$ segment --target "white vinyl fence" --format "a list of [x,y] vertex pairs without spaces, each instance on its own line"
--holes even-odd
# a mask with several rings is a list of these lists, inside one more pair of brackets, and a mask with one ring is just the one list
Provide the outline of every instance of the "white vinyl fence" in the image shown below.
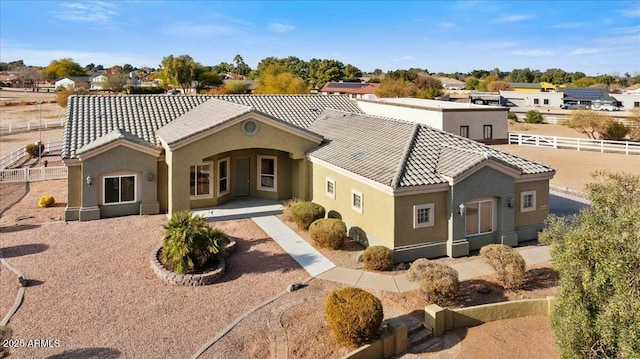
[[46,167],[42,166],[43,167],[11,169],[0,170],[0,183],[23,182],[31,182],[58,179],[67,179],[67,166]]
[[640,142],[601,140],[596,140],[580,138],[575,138],[552,136],[546,136],[533,134],[515,133],[510,132],[508,139],[509,144],[514,144],[528,146],[532,146],[548,148],[576,149],[579,151],[597,151],[602,153],[607,152],[623,153],[627,155],[640,155]]
[[[3,170],[21,160],[24,156],[28,156],[28,153],[26,151],[26,145],[0,158],[0,170]],[[53,152],[62,150],[63,145],[63,141],[46,142],[42,155]]]
[[9,123],[0,123],[0,134],[6,135],[11,133],[28,131],[41,129],[55,128],[64,127],[65,121],[65,117],[59,119],[51,120],[34,121]]

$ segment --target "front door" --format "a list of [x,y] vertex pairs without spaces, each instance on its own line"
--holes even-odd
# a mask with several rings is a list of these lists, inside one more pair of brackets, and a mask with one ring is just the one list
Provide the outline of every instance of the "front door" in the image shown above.
[[235,168],[234,172],[235,176],[235,196],[238,197],[250,196],[250,157],[239,157],[235,159]]

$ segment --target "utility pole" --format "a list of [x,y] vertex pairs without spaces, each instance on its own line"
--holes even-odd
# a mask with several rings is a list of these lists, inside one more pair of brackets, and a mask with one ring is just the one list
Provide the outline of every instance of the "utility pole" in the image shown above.
[[42,151],[42,138],[41,134],[42,130],[42,121],[41,110],[41,106],[43,102],[44,101],[40,100],[38,101],[39,109],[39,129],[38,127],[39,132],[38,151],[38,163],[42,162],[41,161]]

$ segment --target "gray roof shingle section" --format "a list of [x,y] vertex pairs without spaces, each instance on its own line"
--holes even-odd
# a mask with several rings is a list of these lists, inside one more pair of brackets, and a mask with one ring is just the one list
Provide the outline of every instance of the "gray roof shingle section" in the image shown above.
[[225,122],[235,118],[251,111],[251,107],[216,99],[210,99],[192,110],[174,120],[157,130],[156,133],[166,144],[173,144],[187,138],[210,129]]
[[151,148],[158,148],[158,147],[125,130],[117,129],[112,131],[92,142],[80,148],[76,152],[76,154],[82,154],[106,145],[119,140],[123,140]]
[[345,96],[303,95],[183,95],[177,96],[153,95],[105,96],[99,95],[90,95],[86,96],[71,96],[68,103],[66,124],[63,142],[62,158],[73,158],[78,149],[117,129],[121,129],[135,135],[153,145],[159,145],[156,136],[157,130],[190,111],[212,98],[251,107],[270,116],[299,127],[307,128],[319,114],[328,108],[357,113],[362,113],[359,107],[351,100]]
[[310,156],[330,163],[341,168],[380,183],[390,186],[396,177],[398,166],[402,162],[405,151],[409,144],[415,125],[410,123],[395,121],[390,121],[363,115],[346,113],[338,111],[326,110],[308,129],[322,135],[326,138],[320,147],[310,152]]
[[552,173],[553,169],[544,165],[507,153],[477,142],[429,127],[425,125],[366,115],[350,114],[328,110],[308,128],[326,137],[320,148],[310,151],[309,155],[349,171],[393,188],[448,183],[449,178],[455,178],[485,161],[491,159],[514,169],[522,174]]

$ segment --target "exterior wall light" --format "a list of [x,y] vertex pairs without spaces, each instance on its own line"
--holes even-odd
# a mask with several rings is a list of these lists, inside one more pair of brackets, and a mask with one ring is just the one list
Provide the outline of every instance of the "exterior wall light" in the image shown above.
[[513,197],[510,197],[508,201],[508,206],[509,208],[513,208],[513,207],[515,203],[515,201]]
[[465,206],[462,202],[459,206],[459,212],[460,216],[464,216],[465,214]]
[[86,181],[87,185],[91,186],[91,185],[93,181],[93,177],[90,175],[86,177]]
[[153,181],[153,177],[154,177],[153,173],[148,173],[147,175],[147,179],[149,182]]

